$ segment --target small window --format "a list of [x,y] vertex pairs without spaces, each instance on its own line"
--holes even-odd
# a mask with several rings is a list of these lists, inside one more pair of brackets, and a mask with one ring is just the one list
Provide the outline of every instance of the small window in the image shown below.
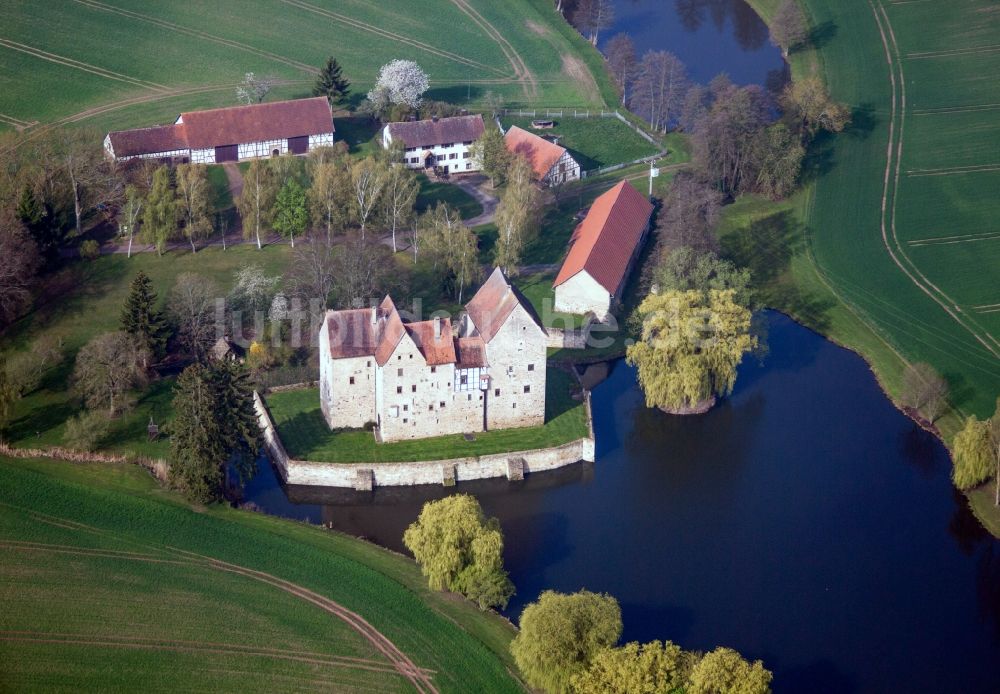
[[496,389],[495,390],[495,397],[499,397],[500,395],[500,389],[498,388]]
[[467,159],[470,158],[470,153],[468,152],[464,152],[463,155],[463,159]]
[[513,365],[509,365],[507,368],[507,374],[509,375],[513,375],[514,371],[514,369]]
[[408,418],[403,418],[403,422],[404,424],[408,423]]
[[523,387],[523,391],[525,394],[530,393],[530,385],[526,385]]
[[401,360],[401,356],[403,355],[397,355],[397,360]]
[[397,375],[398,377],[402,377],[403,375],[403,370],[402,368],[398,368],[397,371]]
[[396,392],[397,394],[401,394],[402,392],[402,386],[397,386],[396,388]]
[[434,406],[432,402],[428,407],[428,411],[432,411],[434,410]]
[[436,366],[431,366],[431,373],[436,373]]
[[409,359],[412,359],[413,358],[413,354],[411,352],[408,356]]
[[439,407],[440,409],[444,409],[446,405],[444,401],[440,401],[439,403]]
[[468,394],[468,401],[471,401],[472,399],[472,395],[470,394],[472,393]]
[[461,375],[460,378],[460,385],[464,386],[468,384],[468,376],[466,375]]
[[408,403],[403,405],[403,410],[404,412],[409,411]]
[[366,365],[369,369],[371,366],[371,362],[369,359],[366,364]]
[[355,378],[356,377],[353,376],[349,377],[349,383],[350,385],[354,385],[355,383]]
[[416,384],[412,384],[414,385],[411,385],[411,392],[415,393],[417,388]]
[[436,161],[441,162],[446,161],[447,157],[446,155],[442,154],[436,156]]
[[457,159],[457,153],[450,153],[448,156],[449,160],[453,160]]
[[512,404],[512,409],[516,409],[517,405],[517,403],[515,402],[513,403]]
[[471,170],[471,163],[466,163],[465,167],[467,171],[468,170]]

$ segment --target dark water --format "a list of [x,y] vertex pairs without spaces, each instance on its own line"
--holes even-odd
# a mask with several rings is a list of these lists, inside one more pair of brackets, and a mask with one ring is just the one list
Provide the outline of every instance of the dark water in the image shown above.
[[676,54],[686,65],[690,76],[695,82],[706,83],[718,74],[725,72],[738,84],[765,84],[769,72],[784,70],[780,51],[769,43],[767,26],[743,0],[615,0],[615,25],[601,34],[600,45],[620,31],[631,35],[639,58],[648,50],[666,50]]
[[[476,493],[488,514],[499,517],[507,539],[506,562],[518,591],[507,613],[514,617],[546,587],[569,592],[584,587],[614,594],[622,604],[626,640],[671,639],[688,648],[710,649],[722,643],[764,661],[775,673],[776,692],[986,692],[1000,689],[1000,543],[986,535],[948,481],[949,461],[941,445],[906,419],[884,398],[863,360],[777,314],[770,314],[770,353],[765,363],[745,362],[734,395],[706,416],[680,418],[645,409],[631,369],[619,361],[593,395],[598,461],[515,483],[492,481],[459,484],[458,491]],[[444,495],[443,488],[381,489],[370,495],[310,488],[289,488],[290,503],[267,467],[250,488],[248,497],[270,512],[322,522],[400,550],[402,530],[416,517],[423,501]]]

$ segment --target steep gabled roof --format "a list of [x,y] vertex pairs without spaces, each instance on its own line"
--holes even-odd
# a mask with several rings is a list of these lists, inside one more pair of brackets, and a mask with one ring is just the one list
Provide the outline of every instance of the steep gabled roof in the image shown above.
[[480,337],[487,343],[495,336],[517,306],[521,304],[541,330],[542,324],[530,302],[507,279],[500,268],[495,268],[487,280],[466,305],[467,312]]
[[109,137],[116,157],[156,153],[182,149],[208,149],[217,146],[286,139],[293,137],[333,133],[332,111],[326,97],[265,103],[182,113],[173,125],[110,132]]
[[505,136],[505,141],[508,151],[516,155],[523,156],[530,164],[536,176],[540,179],[544,178],[566,151],[566,149],[546,139],[515,126],[511,126]]
[[456,354],[450,318],[442,318],[440,322],[440,333],[435,339],[435,320],[431,320],[409,323],[405,324],[406,330],[429,365],[433,366],[456,362]]
[[483,133],[485,128],[483,119],[480,114],[406,122],[389,123],[386,127],[393,140],[400,140],[408,147],[430,147],[447,143],[468,142],[477,140]]
[[611,294],[615,294],[623,279],[633,254],[648,223],[653,210],[652,204],[627,181],[623,181],[596,199],[584,220],[577,226],[571,238],[569,251],[553,285],[557,287],[580,272],[585,271]]
[[373,356],[380,366],[386,363],[405,333],[405,329],[397,310],[390,298],[386,297],[378,307],[331,311],[327,311],[326,320],[331,355],[334,359]]
[[386,296],[377,309],[376,332],[377,338],[376,347],[374,355],[378,364],[382,366],[387,362],[398,345],[406,331],[400,315],[390,297]]
[[464,337],[455,339],[456,368],[471,368],[488,366],[485,343],[481,337]]

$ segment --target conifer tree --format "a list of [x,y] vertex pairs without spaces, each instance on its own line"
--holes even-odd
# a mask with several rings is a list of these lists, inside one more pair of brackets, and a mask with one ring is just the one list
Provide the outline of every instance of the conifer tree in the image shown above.
[[[155,359],[162,356],[168,337],[168,330],[162,311],[157,308],[157,296],[150,279],[141,269],[133,279],[123,307],[121,318],[122,330],[134,337],[139,345],[144,348],[144,353]],[[143,368],[149,368],[144,358]]]
[[331,107],[343,101],[350,91],[350,81],[342,76],[342,68],[334,57],[330,56],[321,70],[318,76],[312,92],[314,96],[326,96]]

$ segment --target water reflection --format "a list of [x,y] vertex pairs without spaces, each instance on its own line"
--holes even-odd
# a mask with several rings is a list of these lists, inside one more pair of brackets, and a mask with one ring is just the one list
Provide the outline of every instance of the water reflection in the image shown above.
[[767,27],[757,14],[742,0],[675,0],[675,7],[682,26],[690,32],[697,32],[702,28],[706,18],[710,19],[717,32],[721,33],[725,31],[728,23],[732,28],[732,33],[738,44],[745,51],[755,51],[761,48],[768,40],[769,35]]

